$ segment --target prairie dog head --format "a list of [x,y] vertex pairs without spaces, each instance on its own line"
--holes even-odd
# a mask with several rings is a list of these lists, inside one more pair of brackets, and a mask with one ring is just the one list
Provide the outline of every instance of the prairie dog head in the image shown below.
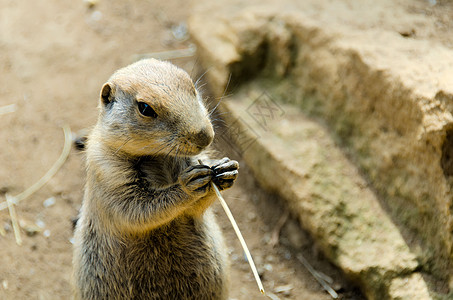
[[214,137],[214,131],[207,111],[198,92],[189,76],[186,72],[170,63],[153,59],[145,59],[130,65],[115,72],[102,87],[100,98],[100,113],[97,127],[101,129],[102,139],[113,151],[125,153],[134,156],[157,155],[161,154],[175,156],[189,156],[198,154],[210,144]]

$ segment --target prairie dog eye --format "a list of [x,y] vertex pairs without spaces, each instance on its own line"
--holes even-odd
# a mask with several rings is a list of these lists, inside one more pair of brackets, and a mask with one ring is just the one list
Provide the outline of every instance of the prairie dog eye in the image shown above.
[[151,106],[144,102],[138,102],[138,109],[141,115],[148,117],[157,118],[158,115],[157,114]]

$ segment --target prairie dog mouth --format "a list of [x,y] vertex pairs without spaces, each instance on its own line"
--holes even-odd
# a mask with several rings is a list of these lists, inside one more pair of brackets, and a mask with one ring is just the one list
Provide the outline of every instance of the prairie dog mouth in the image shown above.
[[200,154],[207,146],[201,146],[197,145],[186,139],[184,139],[180,141],[180,148],[178,152],[177,150],[176,156],[191,156]]

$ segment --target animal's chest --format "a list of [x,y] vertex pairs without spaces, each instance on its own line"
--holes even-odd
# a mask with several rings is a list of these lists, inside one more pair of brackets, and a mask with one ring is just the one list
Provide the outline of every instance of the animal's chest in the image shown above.
[[223,262],[213,246],[207,241],[203,227],[190,222],[174,222],[168,227],[156,230],[146,236],[128,243],[122,256],[128,269],[127,275],[129,288],[134,299],[145,299],[149,298],[154,299],[219,299],[223,289]]
[[149,160],[147,161],[143,161],[140,166],[140,170],[143,177],[149,182],[152,187],[157,188],[163,188],[176,183],[179,176],[182,172],[188,165],[183,161],[161,161]]

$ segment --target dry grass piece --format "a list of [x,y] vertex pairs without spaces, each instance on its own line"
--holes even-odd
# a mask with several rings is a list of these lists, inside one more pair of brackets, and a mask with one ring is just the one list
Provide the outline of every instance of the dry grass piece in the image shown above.
[[169,60],[174,59],[191,57],[195,55],[196,53],[196,46],[192,44],[187,48],[183,49],[179,49],[166,51],[158,52],[143,54],[138,54],[133,56],[131,60],[136,61],[143,59],[153,58],[161,60]]
[[212,186],[225,212],[239,240],[247,258],[260,291],[265,296],[265,291],[261,281],[257,270],[249,250],[242,235],[232,214],[227,204],[221,195],[216,185],[212,182]]
[[320,276],[321,273],[315,270],[308,262],[302,254],[297,254],[297,258],[305,267],[324,289],[326,291],[330,294],[333,299],[337,299],[338,295],[335,291],[323,277],[325,276]]
[[[65,143],[62,152],[57,160],[52,167],[48,170],[46,174],[42,177],[34,184],[23,192],[12,198],[13,203],[16,204],[21,201],[27,198],[31,195],[37,191],[43,186],[52,178],[65,162],[69,154],[71,147],[72,138],[71,137],[71,132],[70,128],[66,124],[63,128],[65,139]],[[0,210],[6,209],[8,206],[7,202],[2,202],[4,203],[0,203]]]
[[22,241],[20,233],[20,228],[18,223],[17,216],[14,206],[14,202],[15,202],[13,197],[7,194],[6,195],[6,200],[8,207],[11,220],[14,233],[17,245],[22,245]]
[[2,228],[4,227],[0,225],[0,234],[1,236],[5,236],[6,234],[6,232],[4,228]]
[[17,107],[16,104],[12,104],[8,105],[2,106],[0,108],[0,115],[7,114],[7,113],[11,113],[15,112]]
[[[252,257],[244,239],[238,226],[226,202],[223,198],[217,186],[212,182],[211,183],[213,188],[229,220],[232,225],[235,232],[240,242],[248,261],[260,291],[264,295],[266,295],[265,291],[260,278]],[[199,164],[203,164],[199,158]]]

